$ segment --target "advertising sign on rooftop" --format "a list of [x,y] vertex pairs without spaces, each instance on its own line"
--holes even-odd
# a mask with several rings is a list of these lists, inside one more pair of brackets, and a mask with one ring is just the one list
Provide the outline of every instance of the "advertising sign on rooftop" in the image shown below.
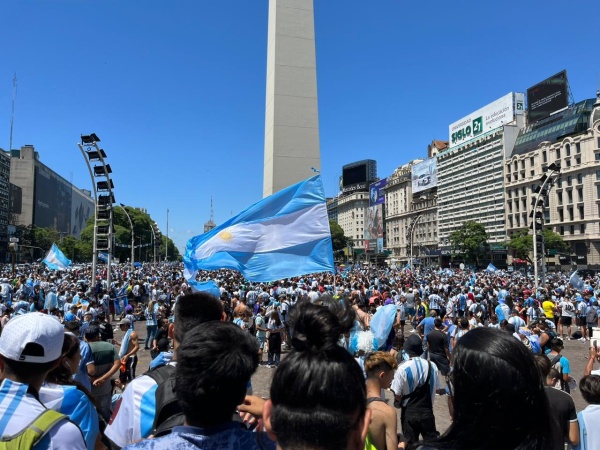
[[385,189],[387,181],[387,177],[370,185],[369,201],[369,205],[372,206],[385,203]]
[[514,121],[517,115],[522,115],[524,111],[524,93],[510,93],[495,101],[459,120],[449,126],[449,136],[450,148],[455,147],[508,123]]
[[413,194],[433,188],[437,186],[437,162],[436,158],[431,158],[417,164],[413,165],[411,170],[412,190]]
[[554,112],[564,108],[568,106],[568,97],[567,74],[565,69],[530,88],[527,91],[527,97],[528,123],[534,123],[549,116]]

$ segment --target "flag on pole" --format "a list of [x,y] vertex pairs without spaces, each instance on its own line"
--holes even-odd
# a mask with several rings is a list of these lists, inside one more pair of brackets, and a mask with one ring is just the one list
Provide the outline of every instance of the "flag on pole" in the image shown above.
[[489,264],[486,269],[487,272],[494,273],[498,270],[492,263],[489,263]]
[[238,270],[250,281],[263,282],[324,271],[335,273],[331,236],[321,176],[316,175],[304,181],[284,189],[260,201],[218,227],[202,235],[191,238],[187,244],[184,259],[187,280],[194,279],[197,270],[216,270],[226,268]]
[[66,270],[71,263],[71,260],[68,259],[57,246],[54,242],[52,247],[42,262],[51,270]]
[[569,279],[570,284],[578,290],[583,290],[584,284],[583,280],[581,279],[577,273],[577,270],[575,270]]

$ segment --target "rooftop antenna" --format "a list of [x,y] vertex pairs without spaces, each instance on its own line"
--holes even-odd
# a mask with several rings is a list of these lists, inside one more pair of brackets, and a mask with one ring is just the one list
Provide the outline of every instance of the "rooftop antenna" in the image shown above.
[[14,116],[15,102],[17,90],[17,82],[16,73],[14,73],[13,80],[13,90],[12,105],[11,118],[10,133],[9,148],[9,152],[12,150],[13,136]]

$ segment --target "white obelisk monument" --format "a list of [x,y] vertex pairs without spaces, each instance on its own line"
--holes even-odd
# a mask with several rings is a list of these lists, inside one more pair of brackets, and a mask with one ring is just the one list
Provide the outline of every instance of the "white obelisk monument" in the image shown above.
[[314,174],[313,168],[320,170],[320,154],[314,21],[314,9],[313,0],[269,0],[268,43],[266,98],[264,169],[263,196],[268,196],[286,187],[308,178]]

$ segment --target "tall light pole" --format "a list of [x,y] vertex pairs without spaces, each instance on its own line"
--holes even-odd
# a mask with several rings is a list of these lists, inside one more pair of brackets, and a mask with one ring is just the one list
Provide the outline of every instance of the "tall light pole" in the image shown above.
[[[114,186],[113,182],[110,177],[112,170],[109,164],[105,162],[106,154],[104,150],[99,148],[98,143],[100,140],[94,132],[88,135],[81,135],[81,141],[78,146],[86,162],[92,181],[95,203],[94,231],[93,244],[92,275],[93,279],[91,283],[95,283],[97,264],[97,257],[98,251],[106,251],[108,255],[107,260],[107,273],[106,277],[107,289],[110,289],[111,283],[111,271],[113,243],[113,205],[115,201],[113,192]],[[101,180],[95,181],[96,177]],[[89,163],[94,163],[94,167]]]
[[129,221],[131,229],[131,270],[133,271],[135,270],[134,261],[135,253],[134,255],[135,247],[135,240],[134,229],[132,221],[130,216],[128,213],[126,208],[124,204],[121,203],[119,204],[125,213]]
[[417,222],[420,220],[423,215],[423,213],[422,213],[418,215],[413,220],[409,226],[410,246],[410,262],[411,270],[414,270],[413,259],[413,251],[414,231],[416,227]]
[[169,231],[169,209],[167,209],[167,225],[166,234],[165,253],[165,262],[168,261],[168,249]]
[[[544,206],[545,200],[556,179],[560,174],[561,167],[559,162],[549,164],[548,169],[550,173],[549,175],[545,174],[540,178],[541,186],[539,186],[533,191],[539,195],[534,198],[533,207],[530,217],[532,218],[533,244],[534,272],[536,292],[537,295],[539,288],[538,265],[538,254],[537,250],[538,236],[537,232],[542,230],[544,215],[543,211],[538,211],[539,207]],[[544,252],[543,243],[543,234],[539,236],[542,242],[542,253]],[[540,224],[536,223],[538,218],[540,219]]]

